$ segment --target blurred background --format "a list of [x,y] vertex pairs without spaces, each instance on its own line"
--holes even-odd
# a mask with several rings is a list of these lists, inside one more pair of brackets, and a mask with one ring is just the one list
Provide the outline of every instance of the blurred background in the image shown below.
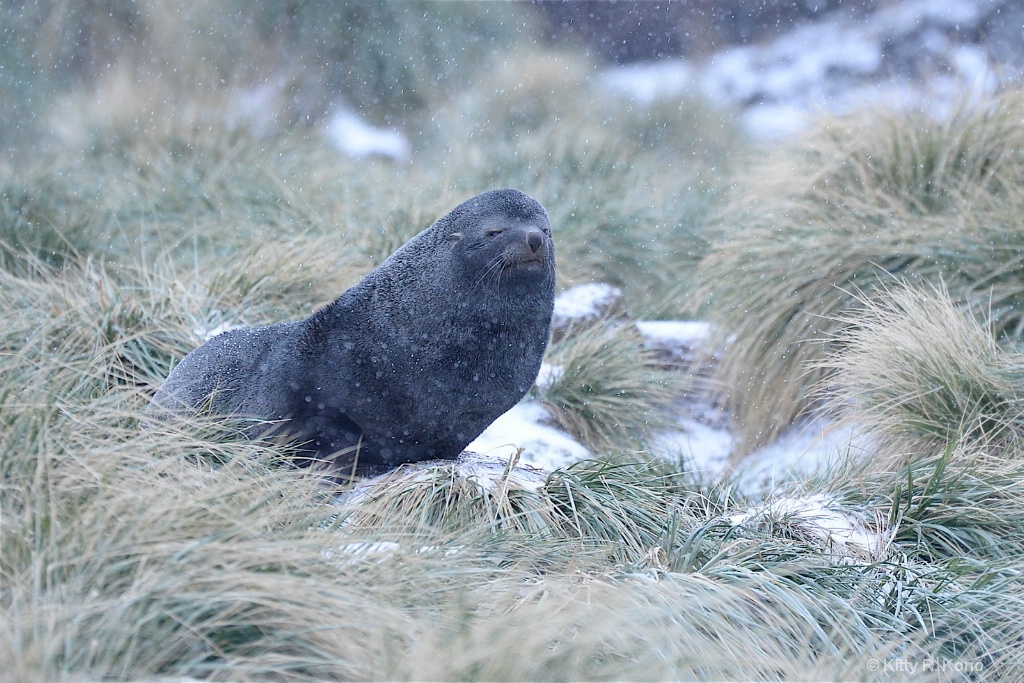
[[0,4],[0,145],[5,163],[24,160],[59,145],[81,144],[94,128],[115,121],[143,131],[171,118],[227,122],[270,134],[298,126],[322,130],[344,153],[402,159],[442,137],[464,138],[508,124],[517,135],[556,113],[542,100],[568,96],[570,113],[596,105],[613,117],[615,108],[591,100],[614,94],[634,107],[695,98],[739,114],[744,133],[769,140],[801,128],[802,115],[823,107],[841,110],[868,97],[934,99],[956,88],[992,89],[1017,76],[1024,61],[1024,3],[1008,0],[741,1],[675,0],[636,2],[537,0],[518,2],[423,2],[260,0],[169,2],[161,0],[3,0]]

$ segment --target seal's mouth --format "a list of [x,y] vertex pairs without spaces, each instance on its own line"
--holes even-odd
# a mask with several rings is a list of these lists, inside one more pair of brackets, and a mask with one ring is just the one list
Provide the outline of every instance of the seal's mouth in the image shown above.
[[547,267],[547,258],[542,254],[532,254],[528,255],[522,255],[505,259],[502,267],[502,271],[509,273],[521,272],[534,273],[545,271]]
[[518,265],[518,267],[530,270],[539,270],[545,267],[547,260],[543,257],[532,257],[521,261]]

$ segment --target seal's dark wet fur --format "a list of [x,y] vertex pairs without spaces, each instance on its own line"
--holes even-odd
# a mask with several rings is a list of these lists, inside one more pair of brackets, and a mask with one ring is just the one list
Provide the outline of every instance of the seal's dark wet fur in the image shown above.
[[272,433],[300,443],[313,459],[327,462],[336,472],[377,473],[404,463],[430,459],[453,459],[495,419],[523,397],[537,376],[548,338],[554,298],[555,266],[549,219],[541,204],[517,190],[488,191],[463,203],[407,243],[350,290],[306,320],[223,333],[185,356],[150,403],[150,417],[169,412],[186,413],[210,401],[217,412],[256,420],[250,429],[252,437],[266,434],[266,421],[277,421]]

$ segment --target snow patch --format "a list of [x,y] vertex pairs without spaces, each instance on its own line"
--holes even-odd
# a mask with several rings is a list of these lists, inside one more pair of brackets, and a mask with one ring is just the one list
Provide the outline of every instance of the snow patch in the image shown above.
[[838,11],[822,15],[818,21],[795,27],[761,44],[727,47],[699,65],[679,58],[606,69],[598,82],[609,93],[645,105],[659,99],[679,98],[689,92],[700,92],[719,105],[740,108],[742,125],[751,136],[764,140],[777,139],[804,130],[815,115],[823,111],[842,114],[871,102],[913,107],[943,115],[968,92],[977,95],[997,91],[1001,84],[989,50],[982,45],[966,42],[961,37],[983,29],[982,23],[994,4],[983,0],[910,0],[891,4],[857,19]]
[[730,430],[717,428],[690,417],[683,417],[678,422],[679,430],[665,431],[655,435],[651,449],[652,455],[669,460],[682,460],[689,471],[699,474],[702,478],[715,479],[727,471],[735,442]]
[[538,375],[534,383],[536,387],[543,390],[558,382],[564,374],[565,370],[564,366],[542,362]]
[[822,473],[846,457],[864,455],[869,449],[869,445],[854,426],[837,427],[825,420],[813,421],[791,427],[772,443],[754,451],[734,464],[732,456],[736,445],[735,437],[722,419],[715,419],[715,409],[698,402],[684,407],[685,413],[677,422],[678,430],[663,431],[655,436],[651,449],[652,455],[672,461],[681,459],[688,469],[706,479],[715,480],[732,474],[737,491],[751,496],[762,495],[777,489],[782,483],[803,480]]
[[777,440],[750,453],[740,464],[737,469],[738,486],[742,491],[750,493],[763,492],[775,490],[781,482],[803,479],[819,474],[848,455],[858,455],[866,452],[868,445],[862,438],[858,438],[858,431],[852,425],[837,429],[830,421],[818,420],[796,425],[783,432]]
[[621,297],[622,293],[620,289],[604,283],[590,283],[573,287],[564,291],[555,298],[554,307],[554,317],[556,321],[565,321],[600,317],[614,301]]
[[842,552],[877,560],[882,557],[889,545],[891,534],[869,530],[863,521],[843,509],[831,498],[823,494],[800,498],[778,498],[761,507],[750,509],[746,512],[730,516],[729,521],[733,526],[750,525],[765,521],[787,524],[797,530],[821,541]]
[[659,99],[677,97],[681,96],[692,89],[694,81],[694,69],[690,64],[677,60],[665,60],[648,64],[619,66],[608,69],[599,77],[602,85],[613,92],[645,105],[650,104]]
[[637,321],[636,326],[642,335],[649,340],[664,346],[675,347],[682,346],[691,348],[707,340],[710,336],[712,328],[711,324],[703,321]]
[[868,75],[878,70],[882,63],[881,43],[858,28],[822,22],[794,29],[765,46],[732,48],[716,55],[711,61],[704,77],[703,88],[713,99],[724,104],[751,103],[767,99],[786,100],[809,91],[833,72]]
[[[356,563],[360,559],[373,557],[380,564],[402,549],[399,543],[388,541],[364,541],[347,543],[333,549],[328,549],[323,552],[324,557],[329,560],[338,555],[339,564],[343,565]],[[438,546],[422,546],[413,550],[413,555],[423,555],[441,552],[442,556],[456,555],[463,550],[463,546],[455,546],[446,548]]]
[[369,125],[352,112],[344,110],[335,113],[326,123],[326,134],[335,147],[352,158],[363,158],[377,156],[389,158],[398,161],[408,158],[410,154],[410,145],[402,134],[394,130],[374,127]]
[[508,460],[520,448],[524,449],[521,459],[522,464],[550,471],[592,457],[588,449],[563,432],[544,423],[550,418],[548,411],[541,403],[534,401],[525,401],[518,404],[497,419],[486,430],[467,446],[466,450]]
[[912,33],[926,23],[934,23],[954,28],[960,26],[973,26],[981,19],[981,13],[976,3],[969,0],[906,0],[881,9],[874,14],[872,24],[879,27],[881,32],[888,36]]
[[333,549],[327,549],[322,552],[327,560],[334,559],[336,555],[340,555],[339,560],[341,564],[350,564],[369,557],[376,557],[378,562],[382,562],[401,548],[400,544],[387,541],[380,541],[376,542],[355,542],[344,544]]

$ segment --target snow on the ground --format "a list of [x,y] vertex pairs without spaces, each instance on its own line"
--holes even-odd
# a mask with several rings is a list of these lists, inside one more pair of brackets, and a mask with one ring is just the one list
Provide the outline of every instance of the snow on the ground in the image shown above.
[[870,75],[882,65],[882,45],[859,26],[847,26],[822,22],[795,28],[766,45],[734,47],[726,50],[711,59],[707,69],[702,71],[702,87],[714,100],[724,103],[748,103],[781,96],[790,96],[806,93],[825,81],[831,71],[853,74]]
[[982,14],[980,3],[973,0],[905,0],[901,3],[895,3],[878,11],[874,23],[890,34],[907,34],[919,28],[927,22],[954,27],[966,27],[975,25],[981,18]]
[[589,283],[576,286],[566,290],[558,295],[555,300],[552,326],[556,328],[564,327],[568,321],[593,319],[601,317],[613,303],[621,297],[623,291],[613,286],[602,283]]
[[[709,350],[706,346],[711,342],[712,324],[701,321],[640,321],[634,323],[643,337],[645,347],[662,352],[674,361],[692,365],[691,370],[698,370],[696,363],[701,353],[705,353]],[[708,360],[715,358],[713,353]]]
[[959,36],[980,28],[984,15],[992,9],[990,0],[910,0],[893,4],[855,20],[839,10],[812,23],[798,26],[765,43],[726,47],[701,65],[678,59],[615,67],[605,71],[600,82],[608,91],[642,104],[692,93],[703,95],[722,105],[740,109],[743,125],[754,138],[770,140],[802,130],[819,111],[844,113],[871,102],[903,107],[918,107],[940,117],[966,92],[978,95],[999,88],[997,73],[1008,74],[1013,68],[993,66],[984,46],[966,43]]
[[[386,473],[359,481],[356,485],[340,494],[335,501],[337,505],[353,506],[365,503],[386,488],[404,484],[414,484],[435,481],[439,471],[444,472],[444,476],[455,476],[472,482],[482,488],[493,491],[501,489],[537,492],[546,482],[552,468],[539,468],[524,462],[517,448],[507,457],[503,454],[482,454],[468,449],[455,460],[435,460],[406,464]],[[360,545],[356,543],[354,550],[363,550]],[[375,549],[371,546],[368,551]]]
[[564,366],[556,364],[550,364],[543,361],[539,372],[534,384],[541,389],[546,389],[559,380],[564,374],[565,370]]
[[669,346],[681,346],[691,348],[707,340],[711,332],[711,324],[703,321],[637,321],[636,325],[641,334],[650,341]]
[[[855,457],[866,452],[866,445],[858,440],[852,427],[836,428],[828,421],[818,420],[796,425],[787,430],[773,444],[757,449],[734,465],[732,457],[737,443],[729,427],[720,425],[722,418],[708,419],[716,410],[698,401],[681,406],[676,428],[655,434],[651,447],[651,455],[681,464],[705,480],[714,480],[731,475],[739,492],[749,495],[763,494],[775,490],[786,482],[805,479],[819,473],[849,455]],[[547,410],[538,402],[528,400],[519,404],[500,417],[467,447],[467,451],[481,454],[491,461],[487,466],[492,469],[501,467],[522,447],[521,464],[547,472],[593,456],[588,449],[549,423]],[[466,476],[482,464],[478,463],[460,471]]]
[[857,437],[855,429],[851,427],[837,428],[826,420],[814,420],[788,428],[775,442],[756,450],[743,460],[742,468],[737,471],[739,487],[745,491],[770,491],[775,489],[779,484],[797,477],[816,474],[849,455],[856,457],[866,452],[867,444]]
[[458,460],[458,470],[461,475],[485,489],[494,489],[505,486],[511,489],[518,489],[536,492],[543,486],[550,471],[526,464],[514,454],[508,460],[472,452],[462,454]]
[[550,471],[593,456],[589,450],[562,431],[546,423],[549,418],[548,410],[539,402],[527,400],[520,403],[501,416],[468,446],[466,450],[507,461],[519,448],[525,449],[520,459],[523,464]]
[[396,551],[401,550],[401,544],[394,542],[386,541],[349,542],[333,549],[328,549],[323,552],[326,559],[332,559],[337,552],[341,555],[340,559],[343,564],[351,563],[359,559],[369,557],[377,557],[378,561],[382,562],[387,559]]
[[785,482],[808,477],[820,473],[849,454],[855,457],[864,453],[865,447],[851,428],[836,428],[828,421],[818,420],[796,425],[788,429],[772,444],[757,449],[738,461],[732,470],[734,450],[737,444],[732,432],[718,420],[702,419],[712,410],[696,402],[679,418],[676,429],[657,434],[651,448],[651,454],[674,461],[681,461],[688,470],[712,481],[727,474],[733,476],[735,485],[741,493],[752,494],[772,491]]
[[728,429],[711,425],[703,421],[684,415],[678,420],[677,429],[664,431],[656,435],[651,446],[652,454],[665,459],[682,462],[688,470],[710,478],[723,474],[728,468],[731,455],[735,446],[735,439]]
[[892,537],[886,531],[876,531],[869,529],[863,520],[857,518],[826,495],[819,494],[813,496],[793,498],[789,497],[776,498],[765,504],[730,517],[729,521],[733,526],[756,525],[762,521],[785,524],[796,530],[826,543],[841,552],[850,554],[856,557],[877,560],[883,557]]
[[[379,564],[387,561],[396,553],[403,549],[400,543],[389,541],[359,541],[342,544],[336,548],[330,548],[323,551],[324,557],[329,560],[336,557],[341,566],[355,564],[363,559],[374,558]],[[440,553],[444,556],[454,555],[460,552],[464,547],[421,546],[412,550],[412,554],[417,555],[435,554]]]
[[605,71],[601,78],[605,87],[618,94],[626,96],[640,104],[646,105],[665,98],[683,96],[692,90],[698,77],[692,64],[678,59],[672,59],[642,64],[616,67]]
[[[851,429],[834,429],[826,421],[811,421],[789,428],[777,441],[750,454],[732,471],[736,441],[728,426],[728,419],[705,398],[691,397],[678,406],[679,412],[676,428],[654,435],[650,454],[683,465],[708,480],[731,475],[742,493],[770,492],[783,482],[813,475],[848,453],[859,454],[863,450]],[[592,456],[589,450],[552,424],[547,409],[537,401],[525,400],[500,417],[466,448],[503,464],[522,447],[521,463],[549,471]],[[692,358],[692,350],[709,339],[711,325],[702,321],[637,321],[636,325],[648,344],[680,358]],[[557,366],[543,365],[536,385],[543,387],[554,381],[563,369]],[[573,309],[580,316],[586,315],[590,308],[581,304]],[[591,295],[605,291],[600,288],[590,288]],[[577,292],[580,302],[592,300]]]
[[406,138],[398,131],[370,126],[353,112],[339,109],[326,123],[326,135],[336,148],[352,158],[362,158],[376,156],[389,158],[399,161],[406,159],[410,153],[410,145]]

